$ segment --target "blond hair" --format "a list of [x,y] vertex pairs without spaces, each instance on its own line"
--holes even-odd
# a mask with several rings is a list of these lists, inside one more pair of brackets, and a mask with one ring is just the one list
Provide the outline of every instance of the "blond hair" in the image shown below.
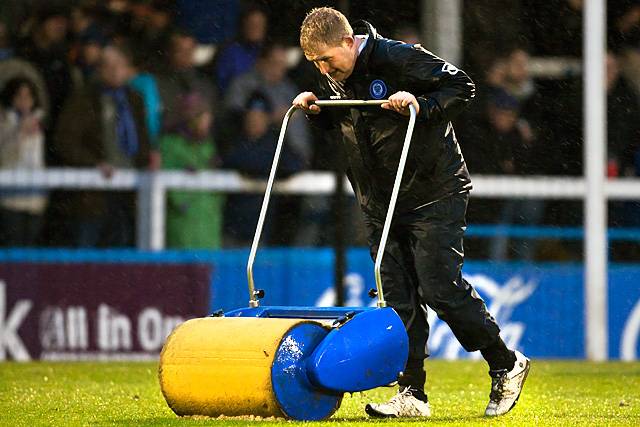
[[326,46],[333,47],[340,45],[344,37],[353,35],[353,30],[347,19],[341,12],[329,7],[313,8],[306,16],[301,26],[300,35],[300,45],[305,54],[314,53]]

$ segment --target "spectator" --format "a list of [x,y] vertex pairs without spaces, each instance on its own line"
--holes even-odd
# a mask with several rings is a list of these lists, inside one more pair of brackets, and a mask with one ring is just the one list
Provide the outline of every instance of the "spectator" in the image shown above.
[[12,58],[0,61],[0,87],[4,87],[9,81],[15,78],[22,77],[27,79],[36,87],[36,91],[39,107],[43,113],[43,125],[49,116],[49,98],[46,83],[41,74],[35,66],[26,60],[15,57]]
[[[458,119],[459,127],[460,141],[466,159],[475,156],[474,150],[483,149],[473,144],[476,134],[483,132],[486,127],[486,117],[488,106],[488,100],[496,94],[504,92],[506,84],[508,65],[508,61],[506,57],[502,56],[496,56],[490,60],[487,67],[483,78],[479,79],[484,84],[478,84],[475,103],[476,107],[463,111]],[[466,147],[465,141],[469,141],[474,146]],[[471,204],[474,203],[472,199]]]
[[[206,192],[173,190],[168,193],[167,200],[167,246],[171,248],[219,248],[221,244],[223,196]],[[185,170],[190,172],[209,169],[215,166],[216,148],[210,132],[213,116],[210,106],[203,98],[196,94],[192,94],[180,100],[181,121],[175,130],[161,138],[160,145],[163,168]]]
[[46,6],[38,13],[34,30],[18,50],[18,56],[32,63],[43,76],[49,97],[50,106],[48,126],[45,131],[47,137],[46,148],[46,159],[49,164],[58,164],[58,160],[48,141],[50,136],[50,132],[55,128],[62,107],[73,88],[72,70],[67,61],[67,50],[66,41],[68,29],[68,20],[64,10],[51,6]]
[[[480,117],[472,128],[467,128],[465,132],[473,132],[475,144],[467,144],[462,147],[470,173],[491,175],[514,174],[526,174],[531,173],[530,159],[537,157],[534,153],[538,149],[526,122],[519,114],[520,105],[517,99],[508,93],[505,89],[494,86],[486,96],[484,117]],[[524,224],[533,225],[541,222],[544,212],[544,203],[536,199],[508,199],[502,201],[483,199],[471,199],[469,206],[469,221],[478,223]],[[506,260],[509,240],[503,235],[492,240],[489,250],[494,260]],[[535,246],[520,240],[514,248],[519,257],[531,260],[535,254]],[[466,141],[463,136],[460,141]]]
[[254,66],[262,46],[265,42],[267,27],[267,14],[263,9],[256,7],[251,7],[242,15],[240,24],[241,30],[241,35],[238,40],[234,41],[222,48],[216,59],[215,76],[218,88],[220,93],[224,94],[234,78],[248,71]]
[[527,51],[521,48],[515,48],[509,52],[506,58],[506,64],[504,78],[501,85],[507,90],[509,94],[517,99],[522,108],[533,108],[528,104],[534,104],[535,98],[537,94],[536,84],[530,74],[529,65],[530,56]]
[[506,57],[500,56],[496,56],[490,64],[487,70],[485,77],[485,82],[488,92],[492,92],[501,90],[506,86],[506,82],[508,69],[508,61]]
[[84,84],[88,82],[92,79],[99,64],[102,50],[107,42],[107,37],[104,30],[97,19],[97,6],[92,1],[85,1],[72,7],[70,15],[70,29],[73,40],[69,55],[72,62],[81,72]]
[[[44,167],[44,137],[40,121],[43,114],[39,107],[36,88],[32,82],[24,78],[14,78],[7,83],[0,95],[1,106],[0,113],[0,168],[21,169],[40,169]],[[30,246],[35,243],[42,223],[42,215],[46,206],[46,193],[36,190],[16,191],[4,191],[0,193],[0,241],[3,246]]]
[[[497,172],[501,174],[519,175],[529,173],[530,163],[535,146],[532,134],[527,130],[528,126],[522,126],[523,119],[519,117],[519,105],[518,100],[507,92],[494,92],[489,100],[488,109],[488,124],[484,136],[480,140],[493,145],[493,152],[487,152],[485,159],[493,158],[498,159]],[[499,221],[503,225],[519,224],[534,225],[540,223],[544,214],[544,203],[537,199],[506,199],[502,205]],[[491,245],[491,257],[495,260],[504,260],[508,258],[509,240],[506,233],[494,238]],[[526,260],[532,260],[535,254],[534,240],[526,241],[519,240],[514,247],[515,252],[519,258]]]
[[628,49],[632,49],[637,50],[640,46],[640,3],[636,0],[607,0],[608,35],[609,47],[616,53],[623,52]]
[[133,44],[137,47],[137,54],[140,59],[139,65],[143,68],[154,72],[161,72],[168,63],[168,57],[166,47],[168,44],[173,31],[173,24],[174,2],[170,0],[154,0],[150,2],[142,2],[132,6],[132,21],[128,36],[133,40]]
[[188,96],[193,93],[200,94],[213,111],[215,95],[213,86],[196,70],[194,59],[194,53],[196,46],[196,41],[194,37],[184,31],[175,31],[170,38],[170,66],[158,79],[159,90],[164,110],[164,130],[172,130],[180,123],[181,117],[179,109],[178,100]]
[[[492,136],[488,134],[487,129],[491,129],[488,119],[489,101],[498,94],[504,94],[507,69],[507,60],[505,56],[495,56],[489,60],[483,76],[479,80],[485,83],[477,85],[477,100],[473,102],[476,108],[470,108],[461,113],[455,124],[460,125],[456,129],[463,154],[471,175],[482,174],[494,175],[502,172],[501,166],[494,161],[499,158],[493,153],[496,148]],[[471,197],[467,209],[468,222],[479,224],[497,223],[500,212],[499,207],[503,203],[502,199],[475,198]],[[470,238],[465,243],[465,251],[475,257],[487,257],[489,253],[488,240]]]
[[[254,68],[233,80],[225,98],[225,107],[228,111],[242,112],[252,93],[259,92],[266,96],[273,111],[271,115],[271,122],[273,126],[279,127],[286,113],[291,106],[291,102],[299,92],[294,84],[287,76],[287,52],[283,45],[273,44],[265,47],[261,52]],[[293,149],[305,162],[310,159],[312,150],[307,122],[303,114],[292,116],[287,132],[287,143],[288,149]]]
[[97,22],[96,21],[96,7],[94,3],[90,1],[83,1],[73,6],[70,15],[70,22],[69,22],[71,31],[77,40],[87,33],[93,33],[97,31],[101,31]]
[[106,40],[100,31],[96,29],[95,31],[87,32],[81,35],[78,40],[76,47],[76,54],[74,62],[75,66],[79,69],[82,74],[83,81],[85,84],[90,82],[94,77],[95,73],[98,68],[103,49],[106,44]]
[[[333,170],[338,161],[336,158],[337,154],[332,144],[328,143],[333,136],[329,135],[327,131],[314,126],[307,126],[309,132],[312,150],[310,163],[313,170]],[[317,70],[313,63],[302,58],[288,73],[288,77],[298,88],[303,87],[310,87],[315,85],[317,77]],[[296,118],[297,114],[292,117]]]
[[[244,174],[254,177],[268,177],[277,141],[277,132],[272,126],[271,116],[273,111],[268,99],[263,93],[255,92],[248,100],[243,120],[243,132],[238,141],[226,155],[224,161],[225,168],[234,169]],[[249,195],[241,194],[228,196],[225,212],[225,234],[224,238],[225,246],[246,246],[251,243],[261,206],[262,200],[262,195]],[[264,235],[266,240],[271,243],[280,243],[284,240],[292,239],[297,228],[295,220],[291,221],[287,219],[284,227],[288,229],[286,237],[274,230],[283,230],[279,225],[286,210],[286,197],[276,196],[270,206],[270,214],[265,226]],[[302,169],[301,160],[290,150],[283,150],[278,169],[280,177],[286,177]]]
[[[104,48],[99,70],[99,80],[76,93],[64,107],[56,134],[55,145],[65,167],[97,167],[106,179],[111,177],[116,168],[143,168],[149,166],[149,143],[145,125],[143,100],[126,86],[130,73],[126,54],[114,45]],[[82,247],[105,246],[132,246],[134,239],[135,194],[127,192],[100,192],[78,191],[69,195],[66,201],[68,218],[76,245]]]
[[608,40],[609,48],[619,56],[619,62],[620,68],[626,79],[633,84],[635,90],[640,94],[640,3],[636,0],[609,0],[607,3],[608,25]]
[[[634,146],[640,139],[638,132],[639,127],[637,118],[639,113],[638,100],[638,94],[633,90],[632,85],[621,73],[619,59],[614,53],[608,52],[606,60],[607,120],[609,176],[633,175],[633,158]],[[558,139],[561,144],[565,140],[570,142],[563,144],[561,152],[565,158],[564,162],[567,166],[563,172],[573,175],[583,175],[582,165],[583,147],[582,141],[583,123],[582,117],[583,109],[583,83],[582,79],[576,79],[557,96],[564,100],[563,113],[567,118],[562,123],[562,137]]]
[[[640,116],[640,104],[638,96],[632,88],[630,83],[621,74],[619,60],[613,53],[608,52],[606,62],[607,116],[608,166],[608,174],[610,178],[619,177],[635,177],[640,176],[640,124],[638,120]],[[610,219],[613,224],[619,226],[640,226],[640,206],[637,201],[627,202],[610,202]]]
[[[543,130],[545,126],[543,107],[545,103],[535,81],[531,76],[529,66],[530,57],[527,51],[521,48],[514,48],[506,58],[506,67],[503,85],[507,92],[517,100],[519,105],[519,119],[517,126],[525,141],[531,142],[537,139],[536,133]],[[542,174],[546,173],[547,152],[539,146],[527,152],[529,156],[526,162],[519,167],[519,173],[536,174]]]
[[606,58],[607,120],[608,159],[610,166],[610,176],[635,176],[635,153],[640,146],[640,105],[638,97],[628,80],[621,75],[619,59],[610,51]]
[[100,26],[105,35],[110,38],[117,34],[127,34],[132,31],[133,12],[134,6],[132,0],[108,0],[97,3],[97,10]]
[[119,45],[122,52],[127,55],[129,67],[129,86],[135,90],[142,98],[145,106],[145,120],[151,147],[157,148],[159,136],[162,129],[162,103],[156,78],[153,74],[143,71],[140,63],[141,59],[133,53],[127,44],[123,42]]

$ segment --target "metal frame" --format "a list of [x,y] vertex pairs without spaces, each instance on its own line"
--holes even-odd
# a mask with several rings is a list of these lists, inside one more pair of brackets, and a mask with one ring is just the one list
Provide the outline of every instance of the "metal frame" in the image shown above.
[[585,0],[583,16],[584,86],[583,90],[584,98],[583,112],[584,116],[584,173],[586,189],[586,196],[584,200],[585,252],[584,258],[585,302],[585,348],[588,359],[596,361],[608,360],[608,285],[607,204],[605,185],[606,179],[605,166],[607,139],[607,116],[606,112],[607,102],[605,85],[606,31],[606,0]]
[[[263,227],[274,181],[281,153],[287,126],[290,118],[298,108],[292,106],[285,115],[281,128],[268,180],[258,221],[247,264],[248,289],[250,298],[249,307],[259,307],[260,291],[256,291],[253,273],[253,266]],[[412,136],[415,124],[417,112],[414,106],[410,105],[410,118],[396,175],[379,247],[376,257],[374,272],[377,290],[377,307],[387,307],[384,297],[380,270],[393,215],[395,208]],[[385,100],[319,100],[314,104],[323,107],[348,106],[352,107],[367,106],[379,106],[389,101]]]

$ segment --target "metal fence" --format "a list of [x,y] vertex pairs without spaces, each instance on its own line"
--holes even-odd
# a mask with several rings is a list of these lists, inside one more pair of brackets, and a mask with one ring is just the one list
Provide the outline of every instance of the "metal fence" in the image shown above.
[[[200,172],[167,171],[149,172],[140,172],[133,170],[117,170],[109,179],[95,169],[53,168],[44,170],[0,170],[0,189],[126,190],[136,192],[138,199],[137,227],[138,233],[137,248],[148,250],[162,250],[165,246],[165,211],[166,192],[170,190],[198,190],[225,193],[262,193],[265,187],[265,181],[247,178],[234,171],[223,170]],[[586,198],[586,184],[583,178],[555,177],[474,176],[472,197],[509,198],[580,199]],[[332,173],[310,171],[301,173],[276,183],[274,191],[281,194],[302,195],[331,195],[335,190],[335,178]],[[606,181],[605,196],[611,200],[640,200],[640,179],[618,179]],[[348,182],[345,186],[347,193],[354,195]]]

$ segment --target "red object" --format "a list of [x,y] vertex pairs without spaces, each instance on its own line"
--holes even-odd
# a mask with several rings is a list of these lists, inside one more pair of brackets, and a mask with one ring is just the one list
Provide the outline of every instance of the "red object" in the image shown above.
[[616,159],[609,159],[607,165],[607,177],[618,177],[619,175],[619,167],[618,163]]

